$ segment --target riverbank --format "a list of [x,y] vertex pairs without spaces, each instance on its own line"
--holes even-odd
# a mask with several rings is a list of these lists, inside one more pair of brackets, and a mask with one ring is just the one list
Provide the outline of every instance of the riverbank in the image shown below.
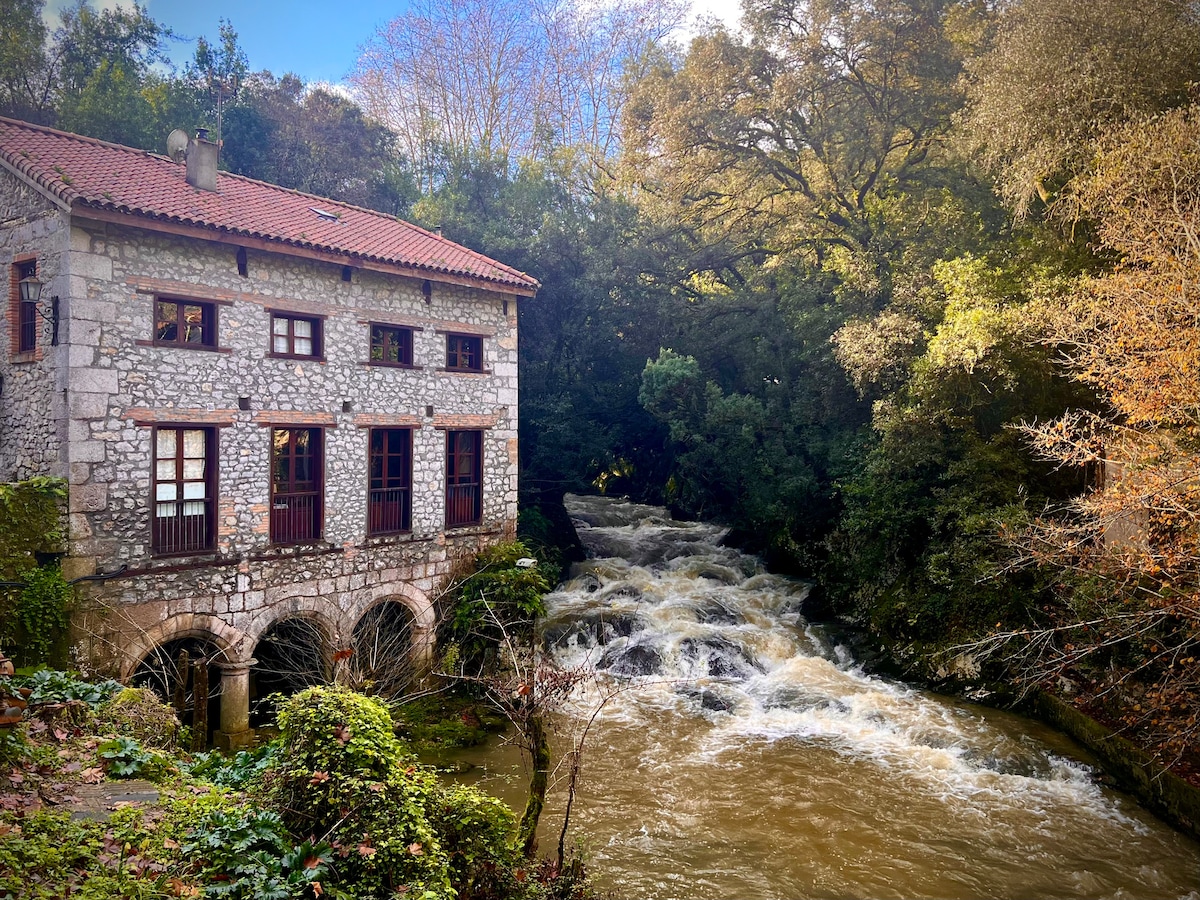
[[232,756],[184,751],[186,734],[170,709],[148,690],[79,681],[65,673],[47,672],[24,697],[20,721],[0,732],[0,900],[56,900],[73,896],[157,900],[201,896],[245,900],[301,900],[412,895],[429,900],[585,900],[594,897],[578,864],[560,872],[552,862],[528,857],[512,844],[517,818],[501,801],[472,788],[444,781],[434,769],[420,763],[381,702],[339,687],[310,688],[284,701],[279,714],[280,736],[268,745]]

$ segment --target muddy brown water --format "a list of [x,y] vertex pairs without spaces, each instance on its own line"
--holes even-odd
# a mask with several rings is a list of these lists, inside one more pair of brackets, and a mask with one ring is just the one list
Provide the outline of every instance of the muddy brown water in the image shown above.
[[[798,613],[806,585],[765,573],[757,560],[718,545],[722,531],[711,525],[670,521],[663,510],[609,499],[568,497],[568,507],[592,556],[550,597],[546,636],[560,665],[596,668],[599,680],[580,691],[556,724],[560,753],[601,704],[585,746],[583,779],[570,830],[605,887],[630,900],[806,900],[810,898],[1182,898],[1200,900],[1200,847],[1102,783],[1091,759],[1068,739],[1027,719],[947,698],[868,674]],[[463,754],[478,767],[468,778],[522,808],[526,776],[516,749],[500,744]],[[542,823],[543,850],[555,847],[564,799],[561,779]]]

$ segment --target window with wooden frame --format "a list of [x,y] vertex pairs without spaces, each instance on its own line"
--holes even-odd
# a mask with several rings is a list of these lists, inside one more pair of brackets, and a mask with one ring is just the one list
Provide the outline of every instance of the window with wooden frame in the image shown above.
[[482,431],[475,430],[447,431],[446,484],[446,528],[480,524],[482,514]]
[[152,550],[156,554],[167,555],[211,551],[214,547],[215,532],[216,454],[216,432],[214,428],[159,426],[153,432],[154,459],[153,478]]
[[272,484],[270,534],[273,543],[288,544],[319,540],[322,534],[323,514],[323,434],[320,428],[272,428]]
[[483,372],[483,337],[475,335],[447,334],[447,361],[446,366],[447,370]]
[[318,317],[303,316],[286,313],[271,313],[271,355],[285,357],[308,358],[321,358],[323,354],[322,341],[322,319]]
[[413,367],[413,328],[380,324],[370,324],[370,348],[369,363],[377,365],[408,367]]
[[217,345],[217,303],[211,302],[160,297],[155,299],[154,309],[155,317],[153,342],[158,345],[197,349],[215,349]]
[[14,264],[14,290],[18,291],[16,296],[17,304],[17,337],[16,352],[21,353],[33,352],[37,345],[39,315],[36,301],[28,301],[20,299],[19,288],[16,287],[23,278],[36,277],[37,271],[36,259]]
[[369,434],[369,452],[368,535],[379,535],[411,531],[412,440],[412,430],[405,428],[372,428]]

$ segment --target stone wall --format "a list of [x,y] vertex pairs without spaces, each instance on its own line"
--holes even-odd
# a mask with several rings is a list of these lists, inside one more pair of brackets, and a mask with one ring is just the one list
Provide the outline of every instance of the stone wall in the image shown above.
[[[221,634],[231,656],[248,660],[259,637],[279,618],[297,614],[318,619],[333,641],[345,641],[359,615],[381,599],[398,599],[415,612],[419,629],[430,625],[429,593],[460,557],[516,528],[516,305],[497,293],[434,282],[427,302],[421,281],[353,269],[347,282],[341,266],[250,250],[245,254],[245,276],[239,274],[238,247],[76,219],[71,230],[72,301],[70,305],[69,353],[71,576],[110,573],[125,565],[123,575],[86,586],[91,612],[81,624],[89,655],[126,674],[142,652],[170,638]],[[150,546],[152,437],[155,423],[212,425],[219,432],[217,551],[186,558],[154,558]],[[319,425],[325,429],[325,512],[323,540],[292,547],[273,546],[269,537],[271,426]],[[413,509],[411,534],[367,538],[367,427],[413,427]],[[483,524],[445,533],[445,430],[483,428]],[[152,345],[154,299],[159,295],[218,301],[219,337],[216,351]],[[324,317],[323,359],[285,359],[269,356],[271,309]],[[370,322],[414,327],[413,369],[368,365]],[[446,372],[446,331],[483,335],[485,374]]]
[[50,296],[66,296],[69,282],[66,252],[68,233],[66,215],[34,189],[5,170],[0,170],[0,261],[5,265],[3,317],[0,321],[0,481],[17,481],[40,475],[63,477],[67,475],[63,449],[66,428],[62,390],[65,386],[65,348],[51,346],[52,325],[41,318],[35,352],[16,353],[16,293],[13,262],[36,258],[38,277],[44,282],[43,307],[48,309]]

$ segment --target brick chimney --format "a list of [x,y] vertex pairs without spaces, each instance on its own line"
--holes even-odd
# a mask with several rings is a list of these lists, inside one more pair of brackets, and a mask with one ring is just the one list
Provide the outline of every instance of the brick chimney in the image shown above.
[[186,182],[199,190],[217,191],[217,143],[207,140],[207,129],[199,129],[196,138],[189,140],[186,157]]

